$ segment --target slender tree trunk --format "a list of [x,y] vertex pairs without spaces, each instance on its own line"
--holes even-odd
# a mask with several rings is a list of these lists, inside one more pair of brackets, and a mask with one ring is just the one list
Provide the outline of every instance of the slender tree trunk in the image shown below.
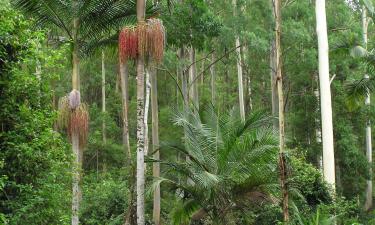
[[281,58],[281,12],[281,0],[275,0],[274,3],[275,25],[275,42],[276,54],[275,58],[276,72],[276,77],[278,97],[279,121],[279,143],[280,141],[279,148],[280,148],[279,153],[280,180],[281,184],[282,194],[283,214],[285,223],[289,221],[288,189],[287,181],[288,177],[285,153],[285,132],[284,127],[285,123],[284,114],[284,108],[283,85],[282,67]]
[[[216,75],[215,64],[210,67],[211,79],[211,101],[214,106],[216,106]],[[213,62],[215,62],[216,59],[215,54],[214,52],[211,57],[212,57],[211,60]]]
[[[74,157],[74,161],[75,165],[73,167],[73,182],[72,187],[73,191],[72,196],[72,225],[79,225],[79,214],[80,204],[82,197],[82,193],[80,185],[81,179],[82,159],[83,153],[80,148],[79,139],[79,133],[75,130],[73,130],[71,135],[72,141],[72,149]],[[72,63],[72,90],[80,90],[79,77],[79,50],[77,33],[79,22],[77,18],[73,18],[73,38],[74,38],[73,42]],[[77,4],[74,1],[73,4]]]
[[[365,207],[364,207],[366,211],[370,210],[372,207],[373,202],[372,198],[372,139],[371,126],[371,122],[369,118],[366,123],[366,154],[368,162],[370,166],[369,171],[370,178],[367,181],[366,196]],[[367,49],[367,44],[368,40],[367,33],[368,24],[367,15],[367,10],[365,6],[363,6],[362,11],[362,30],[363,42],[366,49]],[[370,107],[370,93],[367,93],[366,100],[365,98],[365,103],[366,107]],[[369,80],[369,75],[365,74],[364,78]]]
[[[158,128],[159,124],[158,117],[158,106],[157,83],[157,78],[156,69],[152,67],[151,72],[151,98],[152,120],[152,143],[154,155],[154,159],[158,160],[160,159],[159,146],[159,133]],[[160,225],[160,203],[161,199],[160,192],[160,187],[159,185],[155,188],[154,192],[153,213],[153,217],[155,225]],[[155,177],[159,177],[160,175],[160,163],[156,162],[154,163],[153,164],[153,176]]]
[[189,71],[189,94],[191,103],[193,103],[193,107],[194,111],[199,110],[198,90],[198,84],[197,86],[198,80],[196,80],[196,62],[195,64],[196,56],[195,49],[192,47],[191,46],[189,53],[190,64]]
[[[144,102],[145,98],[144,93],[145,89],[144,82],[145,69],[144,56],[139,55],[137,61],[137,168],[136,177],[137,183],[136,187],[137,197],[137,225],[145,225],[145,211],[144,207],[145,205],[144,201],[145,181],[144,155],[145,142],[145,138],[144,115]],[[137,18],[138,24],[145,23],[145,0],[137,0]]]
[[[149,111],[150,95],[150,90],[151,86],[150,79],[150,71],[147,67],[146,72],[146,77],[145,81],[146,87],[145,108],[144,122],[145,130],[144,137],[145,135],[145,142],[144,153],[146,157],[148,154],[149,143],[148,132],[148,115]],[[146,169],[146,164],[145,167]]]
[[[244,99],[243,80],[243,72],[242,63],[241,50],[240,46],[241,46],[240,40],[238,35],[236,33],[235,40],[235,44],[237,56],[237,64],[238,84],[239,104],[239,105],[241,120],[244,121],[245,121],[245,112]],[[232,1],[233,7],[233,13],[235,17],[236,15],[237,1],[235,0]]]
[[327,30],[326,17],[325,0],[316,0],[316,10],[317,32],[318,39],[319,59],[319,70],[320,92],[321,108],[322,130],[323,152],[323,163],[324,177],[327,183],[330,184],[335,193],[335,166],[334,149],[333,136],[332,113],[331,96],[329,72],[329,60],[328,49],[329,51],[328,43]]
[[123,141],[124,151],[127,155],[128,164],[130,165],[131,163],[131,153],[129,137],[128,109],[129,105],[128,76],[128,66],[126,62],[119,62],[120,64],[120,83],[121,87],[123,112],[122,118],[123,130]]
[[[105,60],[105,54],[103,49],[102,52],[102,114],[103,118],[102,123],[102,136],[103,144],[106,145],[106,139],[107,141],[106,132],[106,124],[105,120],[106,108],[106,79]],[[98,148],[96,154],[97,158],[96,156],[97,177],[98,177],[99,165],[99,153]]]
[[[272,115],[276,118],[278,117],[279,107],[279,103],[277,87],[277,69],[275,63],[276,65],[276,53],[275,40],[272,40],[270,52],[270,65],[271,83],[272,111]],[[277,120],[275,118],[273,125],[274,129],[277,130],[279,129],[279,125]]]

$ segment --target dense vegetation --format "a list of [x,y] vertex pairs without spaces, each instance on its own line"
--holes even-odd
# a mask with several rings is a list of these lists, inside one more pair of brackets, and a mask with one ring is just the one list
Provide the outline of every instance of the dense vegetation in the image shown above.
[[[0,1],[0,224],[78,224],[72,217],[76,216],[81,224],[143,224],[139,222],[139,160],[140,146],[146,153],[144,171],[145,176],[144,207],[145,224],[252,224],[260,225],[281,224],[375,224],[375,211],[368,198],[373,199],[373,191],[367,189],[372,177],[372,164],[365,156],[369,138],[365,131],[375,119],[373,103],[364,104],[368,93],[372,98],[375,85],[374,28],[373,22],[375,1],[369,0],[326,0],[334,145],[335,185],[327,181],[323,173],[322,152],[325,131],[322,127],[319,78],[318,44],[314,0],[281,0],[280,65],[275,67],[276,51],[275,33],[277,0],[220,0],[148,1],[143,11],[148,22],[137,20],[137,1],[37,0]],[[156,26],[162,20],[166,36],[158,36],[160,45],[149,38],[150,53],[140,53],[119,59],[121,48],[133,46],[117,42],[124,28],[141,33],[140,28],[151,21]],[[145,64],[144,103],[139,103],[139,67],[143,57]],[[280,152],[279,106],[285,117],[285,151]],[[278,105],[275,75],[280,68],[284,105]],[[140,144],[140,115],[147,113],[144,139],[146,148]],[[64,123],[78,111],[90,118],[77,117],[78,124]],[[285,222],[285,198],[283,178],[286,182],[289,218]],[[161,195],[159,223],[155,206],[159,186]],[[79,130],[81,121],[88,122],[88,133]],[[74,201],[79,201],[77,216],[74,211]],[[74,132],[79,132],[79,142],[74,142]],[[366,33],[362,22],[366,11]],[[83,192],[72,191],[72,184]],[[164,53],[161,63],[158,58],[163,49]],[[80,106],[70,107],[76,99]],[[155,176],[157,169],[160,164],[160,175]],[[77,90],[81,98],[72,96]],[[124,79],[124,70],[127,76],[126,86]],[[127,144],[127,126],[130,150]],[[239,86],[239,73],[243,80]]]

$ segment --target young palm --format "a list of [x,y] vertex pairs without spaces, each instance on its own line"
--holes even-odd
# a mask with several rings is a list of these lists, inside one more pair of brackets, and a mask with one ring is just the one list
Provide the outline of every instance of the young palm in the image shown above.
[[[277,162],[278,140],[273,131],[271,119],[262,111],[254,112],[243,122],[238,114],[233,111],[227,115],[219,116],[211,109],[207,109],[202,117],[191,111],[187,111],[177,114],[174,120],[175,124],[183,128],[186,132],[185,140],[181,144],[167,145],[163,148],[171,148],[191,159],[181,162],[162,161],[161,163],[169,172],[165,174],[176,175],[157,179],[156,184],[163,182],[179,193],[178,201],[183,204],[173,217],[175,224],[186,224],[190,220],[199,220],[209,217],[218,224],[227,224],[227,220],[233,213],[240,212],[244,209],[248,209],[250,204],[270,201],[274,201],[272,190],[277,187]],[[183,180],[188,182],[177,182],[176,177]]]

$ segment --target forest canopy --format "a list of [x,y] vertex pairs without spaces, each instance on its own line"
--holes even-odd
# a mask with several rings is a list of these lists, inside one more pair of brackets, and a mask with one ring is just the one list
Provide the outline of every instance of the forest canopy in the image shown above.
[[346,225],[375,224],[372,152],[372,125],[375,118],[373,103],[375,84],[374,0],[183,0],[148,1],[142,0],[0,0],[0,224],[31,224],[186,225],[257,225],[288,224],[292,225],[333,224]]

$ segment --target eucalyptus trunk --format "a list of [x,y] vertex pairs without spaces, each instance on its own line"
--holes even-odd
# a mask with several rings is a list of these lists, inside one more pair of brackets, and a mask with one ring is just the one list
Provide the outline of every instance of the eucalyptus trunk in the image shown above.
[[[368,119],[366,123],[366,154],[369,165],[370,165],[369,170],[369,174],[370,178],[367,181],[365,207],[364,207],[366,211],[370,210],[372,207],[373,202],[372,197],[372,141],[371,122],[369,118]],[[365,6],[363,6],[362,11],[362,30],[363,42],[366,49],[367,49],[368,36],[367,33],[368,27],[367,10]],[[365,103],[366,107],[370,107],[370,93],[368,92],[366,96]],[[365,74],[364,79],[369,79],[369,75]]]
[[326,17],[325,0],[316,0],[316,14],[317,32],[318,40],[319,62],[319,73],[320,89],[321,111],[322,130],[323,152],[323,170],[325,181],[330,185],[335,193],[335,166],[334,149],[333,134],[332,115],[331,92],[330,88],[329,67],[329,50],[328,43],[327,26]]
[[[243,80],[243,71],[242,64],[241,49],[240,45],[241,46],[240,40],[238,34],[235,34],[235,44],[237,59],[237,65],[238,85],[238,90],[239,102],[240,116],[242,121],[245,121],[245,112],[244,99]],[[235,17],[236,15],[237,1],[235,0],[232,1],[233,7],[233,13]]]
[[[106,123],[105,119],[106,109],[106,78],[105,59],[105,54],[103,49],[102,52],[102,85],[102,117],[103,115],[102,124],[102,137],[103,143],[105,146],[107,141],[106,132]],[[96,153],[96,163],[97,175],[98,177],[99,163],[99,152],[97,148]]]
[[198,81],[196,75],[196,55],[195,48],[193,47],[191,47],[189,53],[190,64],[189,69],[189,93],[190,101],[193,105],[193,107],[194,111],[200,110],[199,109],[198,88],[198,84],[197,86]]
[[[144,207],[145,203],[144,201],[145,181],[144,153],[145,144],[145,140],[144,113],[145,89],[144,79],[145,73],[145,62],[144,57],[140,54],[137,60],[137,164],[136,177],[137,209],[137,225],[145,225],[145,211]],[[145,22],[145,0],[137,0],[137,20],[139,25]]]
[[[271,89],[272,111],[272,115],[276,118],[278,117],[279,109],[279,103],[277,87],[277,72],[276,62],[275,57],[276,59],[276,53],[275,40],[272,40],[271,44],[270,55],[270,65],[271,85]],[[275,130],[278,130],[279,126],[278,121],[275,119],[273,123],[273,126]]]
[[[156,161],[160,159],[159,146],[159,133],[158,129],[159,125],[158,116],[158,104],[157,81],[157,75],[156,70],[153,66],[151,69],[151,102],[152,124],[152,135],[153,157]],[[157,185],[154,190],[153,213],[154,225],[160,225],[160,209],[161,211],[160,204],[161,199],[160,190],[160,185]],[[153,162],[153,177],[160,177],[160,162]]]
[[275,48],[276,50],[275,55],[276,77],[278,98],[279,124],[279,160],[280,178],[280,182],[282,193],[282,202],[284,222],[289,222],[289,208],[288,199],[289,201],[288,192],[288,178],[286,161],[285,150],[285,127],[284,108],[283,85],[282,67],[281,58],[281,21],[281,0],[275,0],[274,3],[275,27]]

